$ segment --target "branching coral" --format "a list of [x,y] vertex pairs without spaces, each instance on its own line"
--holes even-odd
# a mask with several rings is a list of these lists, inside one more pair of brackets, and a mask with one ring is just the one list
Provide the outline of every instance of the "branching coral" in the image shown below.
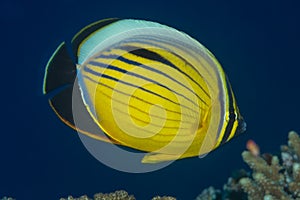
[[[253,179],[250,183],[249,178],[242,178],[239,183],[240,183],[245,192],[247,192],[249,199],[262,199],[262,196],[269,195],[267,196],[272,196],[272,199],[289,199],[289,195],[284,191],[285,186],[284,175],[280,171],[282,168],[279,163],[279,160],[277,156],[271,156],[271,162],[269,163],[261,157],[254,155],[247,151],[242,153],[243,159],[249,166],[253,171],[252,176]],[[251,183],[251,186],[248,185]]]
[[[280,157],[275,155],[267,154],[260,156],[254,154],[249,151],[244,151],[242,154],[243,159],[252,170],[251,175],[246,173],[240,173],[242,176],[229,178],[228,183],[224,185],[224,186],[221,198],[213,198],[212,196],[206,197],[208,199],[217,200],[221,199],[226,200],[236,200],[234,199],[243,200],[290,200],[295,199],[300,200],[300,137],[296,132],[290,131],[288,138],[288,145],[281,146],[281,153]],[[210,193],[215,194],[212,190]]]

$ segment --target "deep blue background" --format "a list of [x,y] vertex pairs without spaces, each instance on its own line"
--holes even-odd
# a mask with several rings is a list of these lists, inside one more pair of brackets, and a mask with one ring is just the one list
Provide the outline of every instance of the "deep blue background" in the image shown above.
[[[124,189],[133,194],[139,199],[145,200],[156,195],[172,195],[184,200],[192,199],[205,188],[211,185],[221,188],[233,170],[244,167],[240,154],[245,148],[246,141],[251,138],[259,144],[263,152],[275,152],[279,150],[279,145],[285,143],[288,130],[300,131],[299,113],[300,109],[299,69],[300,23],[299,0],[269,1],[254,0],[250,1],[155,1],[101,1],[91,0],[79,1],[63,0],[41,1],[29,0],[25,2],[14,0],[2,0],[0,4],[1,38],[1,105],[0,172],[0,196],[7,195],[20,199],[57,199],[68,195],[79,196],[85,194],[91,195],[97,192],[110,192],[119,189]],[[202,159],[194,158],[177,161],[168,167],[156,172],[144,174],[129,174],[113,170],[103,165],[93,158],[83,146],[77,134],[58,120],[49,106],[46,99],[42,94],[42,82],[45,66],[53,51],[61,41],[71,39],[74,34],[89,23],[108,17],[137,18],[160,22],[184,31],[198,40],[210,49],[222,64],[230,79],[242,114],[248,123],[247,132]]]

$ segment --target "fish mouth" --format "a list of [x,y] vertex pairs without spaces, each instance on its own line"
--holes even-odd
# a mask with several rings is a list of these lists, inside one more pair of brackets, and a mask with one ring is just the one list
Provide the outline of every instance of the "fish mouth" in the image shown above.
[[242,133],[246,131],[247,124],[246,123],[243,117],[241,115],[238,121],[238,126],[236,130],[236,135],[240,135]]

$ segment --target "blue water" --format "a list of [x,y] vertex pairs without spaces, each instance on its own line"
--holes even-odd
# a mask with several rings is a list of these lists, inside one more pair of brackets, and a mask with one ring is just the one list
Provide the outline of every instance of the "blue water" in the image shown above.
[[[205,188],[211,185],[221,188],[233,170],[245,167],[240,156],[248,139],[253,139],[260,145],[263,152],[278,152],[280,144],[285,144],[288,130],[300,131],[300,100],[299,63],[300,7],[298,2],[290,0],[284,1],[191,1],[123,1],[117,2],[89,0],[81,1],[62,0],[42,1],[29,0],[25,2],[14,0],[2,0],[0,4],[1,39],[1,105],[0,174],[0,197],[6,195],[21,199],[57,199],[68,195],[79,196],[85,194],[91,195],[98,192],[110,192],[120,189],[124,189],[135,195],[137,199],[145,200],[157,195],[171,195],[184,200],[193,199]],[[137,18],[160,22],[184,31],[198,40],[210,49],[222,64],[229,77],[241,112],[247,123],[247,130],[245,134],[235,139],[202,159],[194,158],[177,161],[168,167],[156,172],[144,174],[130,174],[110,169],[93,158],[84,147],[76,133],[59,121],[49,106],[46,99],[42,94],[42,84],[45,65],[57,45],[64,40],[70,41],[74,34],[89,23],[108,17]]]

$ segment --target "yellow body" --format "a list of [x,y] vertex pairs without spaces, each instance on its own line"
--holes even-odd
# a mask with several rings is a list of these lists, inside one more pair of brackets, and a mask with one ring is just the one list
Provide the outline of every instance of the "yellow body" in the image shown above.
[[[125,50],[111,48],[89,59],[80,69],[90,101],[88,105],[89,109],[95,112],[90,112],[96,122],[106,134],[123,145],[148,152],[155,152],[156,157],[145,158],[143,162],[152,162],[177,158],[191,157],[207,153],[213,148],[216,143],[216,134],[206,141],[210,146],[200,150],[210,124],[211,108],[212,102],[206,79],[213,77],[207,75],[205,80],[199,72],[205,63],[200,63],[190,58],[188,62],[182,59],[170,52],[150,45],[135,43],[127,43],[122,46],[132,45],[138,49],[142,48],[157,53],[173,63],[177,68],[173,68],[166,64],[137,56]],[[127,63],[117,58],[120,56],[126,59],[141,63],[156,70],[152,71],[136,65]],[[115,79],[104,78],[98,75],[103,74]],[[176,82],[163,74],[165,74],[173,78]],[[116,57],[106,58],[113,54]],[[180,51],[173,47],[173,51]],[[165,73],[160,75],[157,71]]]

